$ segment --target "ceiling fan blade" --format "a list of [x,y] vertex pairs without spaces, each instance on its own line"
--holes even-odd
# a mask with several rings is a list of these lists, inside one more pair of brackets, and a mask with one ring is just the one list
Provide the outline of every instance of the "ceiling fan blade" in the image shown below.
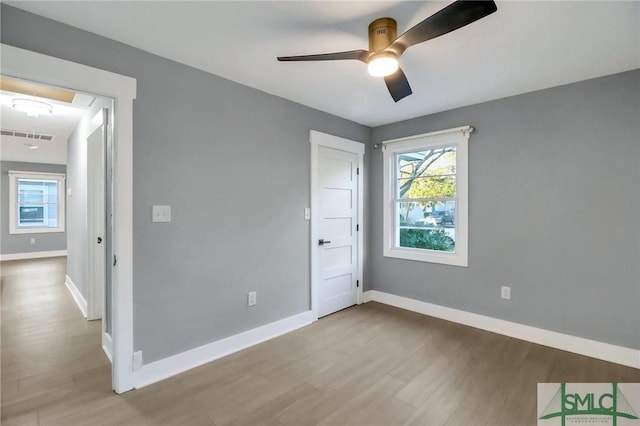
[[384,78],[385,82],[390,93],[394,101],[397,102],[407,96],[412,95],[412,90],[406,77],[403,71],[399,67],[396,72]]
[[470,24],[496,11],[497,7],[494,1],[470,1],[458,0],[416,25],[397,38],[388,48],[400,56],[407,48],[412,46],[429,40],[445,34]]
[[338,52],[334,53],[318,54],[311,55],[291,56],[277,57],[277,61],[315,61],[338,60],[359,60],[365,63],[370,53],[366,50],[351,50],[353,51]]

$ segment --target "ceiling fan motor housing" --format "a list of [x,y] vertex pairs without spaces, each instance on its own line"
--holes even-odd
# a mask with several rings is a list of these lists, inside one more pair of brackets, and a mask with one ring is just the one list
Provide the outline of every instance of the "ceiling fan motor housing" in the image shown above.
[[369,51],[373,52],[385,49],[397,38],[397,24],[395,20],[387,17],[377,19],[370,24],[368,29],[369,33]]

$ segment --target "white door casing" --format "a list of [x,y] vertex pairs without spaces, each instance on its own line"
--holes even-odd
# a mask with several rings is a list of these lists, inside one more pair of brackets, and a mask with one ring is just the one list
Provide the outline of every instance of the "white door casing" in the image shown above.
[[317,318],[362,302],[362,277],[363,203],[362,188],[364,144],[311,130],[311,178],[312,210],[311,252],[312,310]]

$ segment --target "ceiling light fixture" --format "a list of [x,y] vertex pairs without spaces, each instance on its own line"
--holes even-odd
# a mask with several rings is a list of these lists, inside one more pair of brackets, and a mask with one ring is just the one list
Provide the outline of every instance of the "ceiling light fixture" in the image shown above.
[[25,112],[28,116],[33,117],[37,117],[40,115],[51,115],[53,111],[52,110],[52,106],[50,104],[32,99],[22,98],[13,99],[13,108],[18,111]]
[[397,56],[392,53],[387,52],[383,52],[372,57],[368,64],[368,71],[370,75],[378,77],[385,77],[394,73],[398,70],[398,60]]

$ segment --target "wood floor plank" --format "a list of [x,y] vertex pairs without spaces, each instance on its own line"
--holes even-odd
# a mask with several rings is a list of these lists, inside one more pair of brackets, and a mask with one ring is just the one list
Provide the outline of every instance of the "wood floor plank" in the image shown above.
[[302,383],[279,395],[275,398],[251,410],[242,410],[226,423],[220,423],[216,422],[216,425],[241,426],[247,425],[262,426],[272,424],[281,424],[277,417],[300,400],[311,400],[320,397],[321,391],[306,383]]
[[[406,383],[388,374],[377,380],[365,389],[352,395],[350,402],[319,422],[320,425],[363,425],[386,424],[400,424],[416,410],[393,396],[399,391]],[[388,419],[383,421],[384,417]]]
[[39,424],[38,417],[38,413],[34,411],[27,414],[10,418],[2,421],[2,426],[38,426]]
[[1,410],[2,426],[48,425],[81,426],[89,425],[246,426],[354,425],[361,426],[414,425],[514,426],[536,424],[536,389],[539,382],[640,382],[639,370],[565,352],[372,302],[338,312],[308,326],[141,389],[118,395],[111,391],[111,367],[101,348],[101,323],[85,321],[64,284],[65,258],[1,262]]

